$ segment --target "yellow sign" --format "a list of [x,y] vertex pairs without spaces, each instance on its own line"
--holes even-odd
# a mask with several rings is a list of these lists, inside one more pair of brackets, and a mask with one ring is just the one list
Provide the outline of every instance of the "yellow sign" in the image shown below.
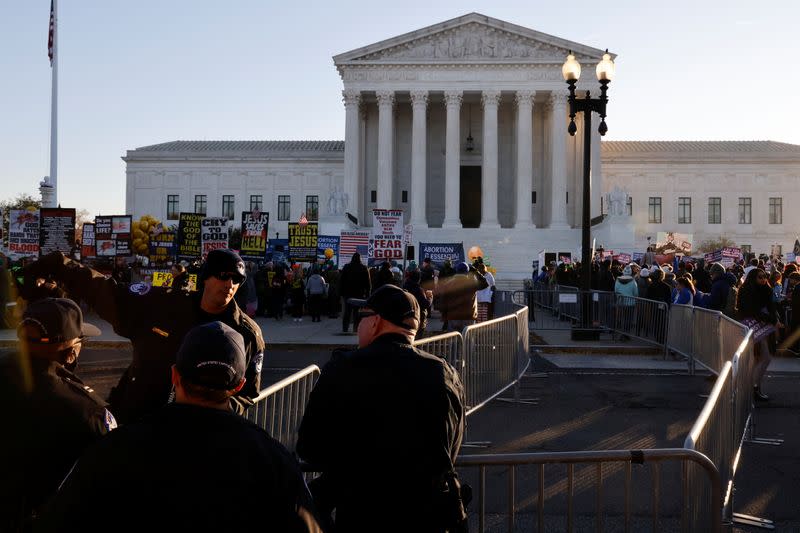
[[[152,285],[158,287],[171,287],[173,279],[172,275],[170,271],[155,271],[153,275]],[[188,274],[188,287],[190,291],[197,291],[197,274]]]

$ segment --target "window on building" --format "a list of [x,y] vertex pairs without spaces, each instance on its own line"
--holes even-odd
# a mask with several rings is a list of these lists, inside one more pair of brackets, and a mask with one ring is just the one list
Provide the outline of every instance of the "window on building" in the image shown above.
[[377,201],[377,191],[375,190],[371,190],[370,198],[370,202],[372,203],[376,203]]
[[235,195],[222,195],[222,216],[230,220],[235,220]]
[[679,197],[678,202],[678,224],[691,224],[692,219],[691,208],[691,197]]
[[194,213],[198,214],[207,215],[207,195],[195,195],[194,208]]
[[263,195],[250,195],[250,211],[263,211]]
[[749,197],[739,197],[739,204],[738,209],[739,217],[738,215],[739,224],[752,224],[752,199]]
[[662,221],[662,197],[649,197],[648,208],[648,222],[652,224],[660,224]]
[[306,206],[305,213],[308,221],[317,221],[319,214],[319,197],[316,195],[306,195]]
[[286,221],[290,220],[290,195],[278,195],[278,205],[277,216],[279,221]]
[[708,200],[708,224],[721,224],[721,197],[710,197]]
[[407,190],[403,190],[401,194],[401,202],[403,203],[407,203],[408,201],[408,192]]
[[180,209],[179,204],[179,195],[167,195],[167,220],[179,220],[179,213]]
[[782,224],[782,198],[778,197],[770,197],[769,200],[769,224]]
[[[630,216],[634,215],[633,214],[632,196],[628,196],[626,201],[627,213]],[[602,203],[602,199],[601,197],[601,201]]]

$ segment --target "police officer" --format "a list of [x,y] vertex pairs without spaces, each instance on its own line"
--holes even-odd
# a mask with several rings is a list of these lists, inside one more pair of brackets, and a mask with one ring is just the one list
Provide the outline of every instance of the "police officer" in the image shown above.
[[234,252],[225,248],[210,251],[200,271],[199,289],[195,292],[179,288],[154,287],[146,283],[120,284],[98,272],[69,259],[58,252],[48,255],[25,269],[25,291],[49,278],[58,281],[73,298],[87,301],[105,321],[110,322],[117,334],[130,339],[133,347],[132,362],[109,397],[112,412],[122,423],[134,420],[153,411],[167,402],[171,391],[170,370],[185,333],[196,325],[219,320],[243,335],[246,349],[247,381],[235,399],[240,412],[251,403],[247,399],[258,395],[265,346],[260,327],[237,306],[234,295],[246,278],[244,261]]
[[45,531],[103,531],[121,529],[133,531],[247,531],[261,529],[288,533],[319,531],[310,496],[294,460],[284,448],[259,427],[232,412],[230,399],[245,385],[245,349],[243,336],[219,321],[195,327],[186,334],[171,372],[177,401],[159,409],[149,417],[122,427],[90,448],[78,462],[52,502],[41,529]]
[[327,511],[336,507],[336,531],[389,531],[440,532],[454,529],[453,517],[465,518],[463,506],[457,501],[443,501],[442,493],[454,494],[456,490],[441,490],[444,477],[453,482],[453,463],[459,451],[464,429],[464,390],[455,369],[442,359],[413,347],[413,341],[420,320],[417,300],[408,292],[389,283],[375,291],[368,300],[350,304],[362,305],[358,333],[359,349],[351,352],[336,352],[324,369],[310,397],[299,431],[297,453],[323,476],[315,483],[317,503]]
[[57,298],[44,298],[28,305],[18,329],[19,350],[0,357],[0,405],[5,433],[0,440],[0,525],[0,531],[24,531],[30,529],[42,506],[54,493],[74,462],[92,442],[116,427],[115,419],[105,407],[106,403],[74,374],[83,339],[100,333],[97,328],[84,322],[80,308],[72,300]]

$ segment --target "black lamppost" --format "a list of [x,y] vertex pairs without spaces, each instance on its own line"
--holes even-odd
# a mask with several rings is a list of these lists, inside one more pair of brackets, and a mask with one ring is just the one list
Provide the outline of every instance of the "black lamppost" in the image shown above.
[[592,125],[591,116],[592,112],[598,113],[601,119],[598,131],[602,137],[608,131],[605,123],[608,85],[615,74],[615,66],[607,49],[601,61],[596,65],[596,75],[600,85],[600,98],[591,98],[588,89],[584,98],[576,98],[575,87],[581,73],[581,67],[571,51],[562,67],[562,74],[569,88],[570,123],[568,129],[569,134],[574,136],[577,130],[574,119],[578,112],[583,112],[584,151],[583,156],[583,197],[582,220],[582,258],[581,287],[583,294],[583,301],[581,317],[581,327],[573,330],[573,339],[597,339],[599,332],[591,328],[591,273],[592,269],[591,260],[592,255],[591,244],[591,183],[590,179],[591,161],[591,131]]

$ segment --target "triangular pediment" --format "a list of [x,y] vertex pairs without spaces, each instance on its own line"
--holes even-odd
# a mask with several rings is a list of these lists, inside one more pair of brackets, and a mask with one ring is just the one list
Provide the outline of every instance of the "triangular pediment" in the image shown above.
[[602,57],[604,51],[475,13],[467,15],[335,56],[334,61],[337,66],[368,64],[380,64],[439,63],[443,64],[476,63],[562,63],[571,49],[580,60],[596,60]]

